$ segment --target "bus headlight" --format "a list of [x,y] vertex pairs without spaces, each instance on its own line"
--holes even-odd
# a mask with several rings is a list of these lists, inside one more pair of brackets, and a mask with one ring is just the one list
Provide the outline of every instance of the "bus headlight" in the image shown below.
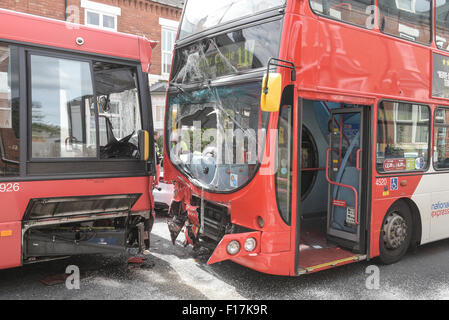
[[241,247],[239,242],[237,240],[233,240],[229,242],[227,246],[227,253],[231,255],[233,255],[237,254],[240,250]]
[[257,243],[256,239],[251,237],[251,238],[246,239],[244,247],[247,252],[251,252],[252,251],[256,248],[257,244]]

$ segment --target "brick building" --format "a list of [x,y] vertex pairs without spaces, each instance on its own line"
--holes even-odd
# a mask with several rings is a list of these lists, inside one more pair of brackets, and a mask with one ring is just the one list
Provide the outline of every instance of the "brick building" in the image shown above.
[[[0,8],[62,20],[68,21],[108,30],[139,35],[158,42],[158,46],[153,50],[152,65],[150,71],[150,84],[167,81],[172,59],[172,52],[179,20],[181,19],[183,0],[0,0]],[[159,119],[163,115],[164,101],[159,93],[154,99],[153,108],[154,119]],[[155,120],[155,128],[161,132],[163,122]]]

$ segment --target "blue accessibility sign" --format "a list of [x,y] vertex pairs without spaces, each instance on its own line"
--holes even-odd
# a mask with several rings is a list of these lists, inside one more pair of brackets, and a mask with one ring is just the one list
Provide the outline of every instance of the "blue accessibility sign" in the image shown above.
[[398,190],[398,177],[392,177],[394,178],[390,178],[390,190],[393,191]]

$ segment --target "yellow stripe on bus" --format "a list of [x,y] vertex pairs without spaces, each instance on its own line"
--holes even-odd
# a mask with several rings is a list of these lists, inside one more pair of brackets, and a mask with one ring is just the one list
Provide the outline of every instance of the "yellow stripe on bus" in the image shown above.
[[343,263],[351,261],[358,261],[366,259],[366,255],[358,255],[354,256],[329,262],[314,266],[305,268],[306,272],[311,272],[315,270],[320,269],[331,266],[336,266]]

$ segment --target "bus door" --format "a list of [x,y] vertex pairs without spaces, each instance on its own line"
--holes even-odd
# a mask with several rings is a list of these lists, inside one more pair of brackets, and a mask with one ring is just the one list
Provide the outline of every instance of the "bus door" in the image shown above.
[[363,166],[362,156],[367,153],[369,144],[365,143],[366,129],[364,125],[368,108],[345,108],[331,110],[329,126],[330,130],[329,147],[326,153],[326,177],[328,184],[328,192],[327,235],[329,239],[344,247],[354,250],[364,250],[361,246],[361,227],[365,220],[363,208],[361,204],[365,196],[363,193],[366,188],[362,188],[362,178],[367,169]]

